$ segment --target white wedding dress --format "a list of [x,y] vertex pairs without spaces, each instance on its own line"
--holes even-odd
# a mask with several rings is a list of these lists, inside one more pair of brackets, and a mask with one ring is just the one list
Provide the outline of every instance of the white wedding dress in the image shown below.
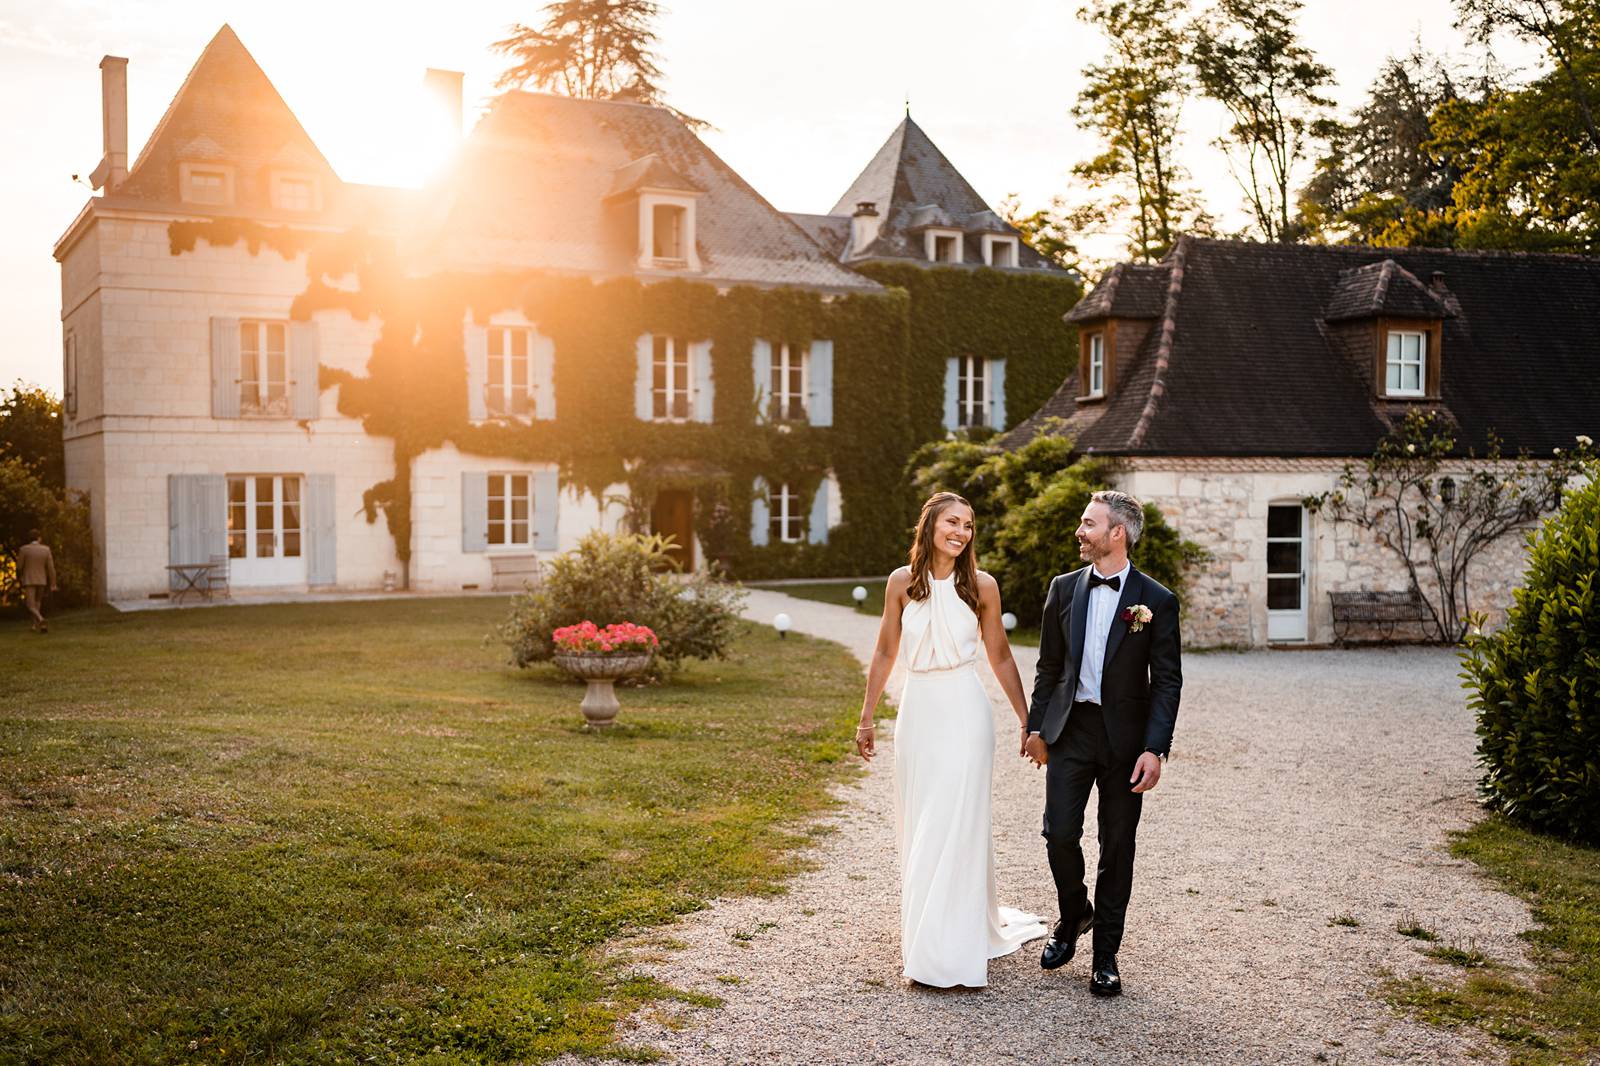
[[901,872],[902,953],[905,977],[929,986],[986,986],[988,960],[1008,954],[1048,932],[1042,919],[997,904],[991,826],[991,784],[996,732],[991,707],[977,668],[979,629],[977,616],[957,594],[953,577],[931,581],[928,599],[908,602],[903,611],[900,657],[908,672],[895,730],[896,823]]

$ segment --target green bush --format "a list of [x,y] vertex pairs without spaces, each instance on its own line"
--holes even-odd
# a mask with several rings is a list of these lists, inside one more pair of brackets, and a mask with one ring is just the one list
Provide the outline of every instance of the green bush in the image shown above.
[[601,626],[626,621],[651,627],[661,642],[657,659],[671,666],[687,659],[726,658],[744,594],[740,588],[702,572],[685,578],[673,575],[666,537],[637,535],[613,535],[593,531],[582,539],[577,548],[547,563],[540,586],[513,599],[511,615],[498,631],[519,667],[553,659],[551,636],[555,629],[587,620]]
[[90,602],[93,594],[93,543],[90,529],[88,504],[82,495],[47,484],[36,469],[18,458],[0,456],[0,604],[13,605],[22,602],[21,589],[16,580],[15,562],[19,548],[28,541],[30,530],[38,527],[55,560],[59,590],[48,602],[62,607]]
[[1600,610],[1596,587],[1600,580],[1600,478],[1592,477],[1584,487],[1572,493],[1532,540],[1525,584],[1517,590],[1505,625],[1496,634],[1472,639],[1463,655],[1471,706],[1476,710],[1483,793],[1488,804],[1530,828],[1600,845]]

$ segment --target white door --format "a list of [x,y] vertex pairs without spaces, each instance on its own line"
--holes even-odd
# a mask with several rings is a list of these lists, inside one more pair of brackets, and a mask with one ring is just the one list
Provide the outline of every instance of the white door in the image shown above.
[[303,543],[301,478],[294,475],[229,475],[228,480],[227,536],[231,585],[237,586],[277,586],[306,584],[307,572]]
[[1307,543],[1308,517],[1304,508],[1297,503],[1269,505],[1267,537],[1267,577],[1268,641],[1290,641],[1305,640],[1308,634],[1306,602],[1307,582]]

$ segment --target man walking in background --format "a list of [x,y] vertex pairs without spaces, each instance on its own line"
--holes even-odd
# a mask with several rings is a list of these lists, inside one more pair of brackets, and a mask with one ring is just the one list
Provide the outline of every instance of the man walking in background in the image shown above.
[[47,633],[48,627],[42,614],[42,600],[46,586],[52,593],[58,589],[53,556],[49,547],[41,542],[41,533],[34,529],[30,534],[30,541],[21,548],[17,556],[18,578],[23,588],[25,602],[32,619],[31,627],[34,632]]

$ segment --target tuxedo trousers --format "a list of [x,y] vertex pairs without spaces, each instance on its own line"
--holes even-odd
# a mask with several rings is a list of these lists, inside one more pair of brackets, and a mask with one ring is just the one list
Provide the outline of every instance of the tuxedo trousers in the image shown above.
[[1098,790],[1098,818],[1099,860],[1094,893],[1093,949],[1096,954],[1118,952],[1122,941],[1127,907],[1131,896],[1136,832],[1144,796],[1132,791],[1131,778],[1139,754],[1118,756],[1106,730],[1102,708],[1095,703],[1075,702],[1062,733],[1049,747],[1043,834],[1058,895],[1060,922],[1069,933],[1088,908],[1088,894],[1081,840],[1090,789]]

